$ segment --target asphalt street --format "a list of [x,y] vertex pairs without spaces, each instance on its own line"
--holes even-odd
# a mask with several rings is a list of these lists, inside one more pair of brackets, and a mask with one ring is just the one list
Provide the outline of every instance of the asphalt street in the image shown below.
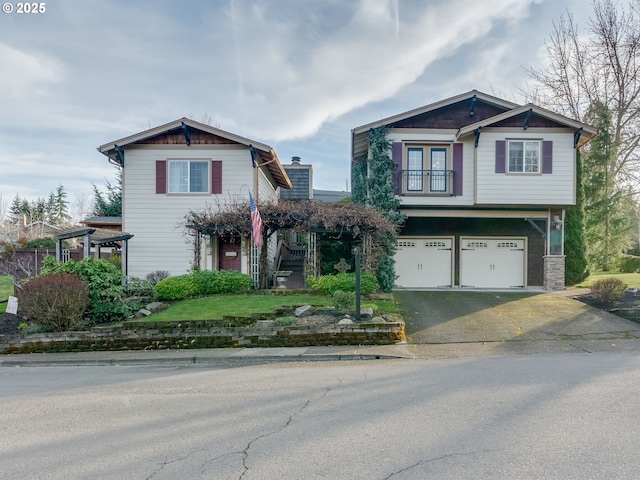
[[230,368],[157,366],[9,367],[0,369],[0,427],[3,433],[0,451],[1,478],[22,479],[222,479],[327,478],[380,480],[431,479],[637,479],[640,463],[637,448],[640,423],[640,357],[637,352],[519,355],[438,360],[409,359],[327,362],[292,362]]

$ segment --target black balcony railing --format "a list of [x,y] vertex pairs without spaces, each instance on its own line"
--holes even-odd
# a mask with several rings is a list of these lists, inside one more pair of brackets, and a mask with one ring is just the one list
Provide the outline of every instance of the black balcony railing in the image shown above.
[[400,195],[406,195],[454,196],[454,170],[401,170],[401,182]]

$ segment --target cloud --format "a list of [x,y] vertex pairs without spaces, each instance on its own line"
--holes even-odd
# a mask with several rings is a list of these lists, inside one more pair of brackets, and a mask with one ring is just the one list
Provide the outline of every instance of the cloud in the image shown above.
[[40,97],[50,93],[51,87],[62,82],[65,74],[62,64],[55,59],[40,53],[31,53],[14,48],[4,43],[0,43],[0,63],[4,72],[0,77],[0,90],[3,101],[17,102],[29,98]]
[[[498,22],[517,22],[527,15],[530,0],[494,0],[491,10],[476,0],[463,0],[424,3],[421,9],[414,5],[405,11],[404,4],[389,0],[361,0],[355,10],[340,10],[336,7],[335,15],[350,15],[340,28],[330,30],[319,38],[302,31],[307,25],[296,26],[268,15],[265,10],[237,12],[241,6],[235,5],[235,18],[243,17],[243,25],[253,24],[253,31],[262,33],[238,46],[239,57],[248,57],[251,50],[257,58],[248,65],[239,58],[243,89],[246,93],[244,110],[252,131],[258,131],[264,137],[282,140],[312,135],[325,123],[359,107],[391,97],[404,87],[411,84],[436,60],[451,55],[464,46],[488,34]],[[268,109],[270,121],[264,122],[264,116]]]

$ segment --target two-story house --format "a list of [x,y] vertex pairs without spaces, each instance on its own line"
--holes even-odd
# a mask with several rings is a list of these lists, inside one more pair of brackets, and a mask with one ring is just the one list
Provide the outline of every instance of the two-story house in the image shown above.
[[[249,216],[249,193],[261,201],[275,201],[278,197],[278,188],[291,189],[291,182],[272,147],[186,118],[182,118],[169,123],[110,142],[97,148],[113,163],[122,166],[122,230],[134,235],[124,259],[129,276],[143,277],[154,271],[168,271],[171,276],[183,274],[192,269],[195,257],[200,259],[199,268],[212,270],[223,269],[236,270],[256,276],[257,254],[250,238],[231,235],[208,237],[205,242],[194,242],[193,234],[187,227],[185,217],[191,211],[200,211],[241,198],[245,199]],[[199,255],[194,255],[194,247],[202,250]]]
[[386,126],[392,146],[391,156],[397,166],[394,178],[395,190],[406,218],[399,234],[396,257],[397,288],[471,287],[476,288],[511,288],[542,287],[550,290],[564,288],[564,210],[576,202],[576,151],[598,133],[594,128],[531,104],[519,105],[476,90],[352,129],[352,162],[363,162],[370,155],[369,132],[375,127]]

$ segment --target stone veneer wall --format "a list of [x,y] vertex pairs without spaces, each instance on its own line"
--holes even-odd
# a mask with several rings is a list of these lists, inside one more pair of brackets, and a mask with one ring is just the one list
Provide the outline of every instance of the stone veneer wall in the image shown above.
[[544,288],[549,291],[555,291],[565,289],[565,256],[544,256]]
[[220,320],[180,322],[127,322],[121,327],[97,327],[89,331],[0,336],[0,353],[27,353],[167,349],[221,348],[234,347],[288,347],[346,345],[383,345],[394,344],[405,340],[404,322],[363,323],[323,326],[280,326],[269,320],[251,321],[236,318],[236,321]]

